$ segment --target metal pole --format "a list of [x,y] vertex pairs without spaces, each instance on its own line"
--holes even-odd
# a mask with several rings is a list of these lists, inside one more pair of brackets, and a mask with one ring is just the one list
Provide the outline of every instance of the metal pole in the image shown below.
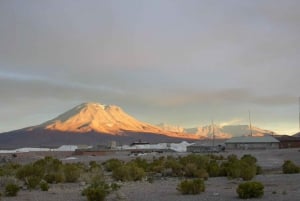
[[250,136],[252,136],[252,130],[251,119],[250,110],[248,111],[249,113],[249,119],[250,127],[249,125],[250,132]]
[[215,143],[215,141],[214,143],[215,139],[214,127],[214,123],[212,119],[212,130],[213,144],[213,148]]

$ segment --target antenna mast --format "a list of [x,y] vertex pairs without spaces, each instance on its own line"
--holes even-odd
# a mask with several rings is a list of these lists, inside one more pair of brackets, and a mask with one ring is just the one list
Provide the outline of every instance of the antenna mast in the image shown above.
[[212,122],[212,132],[213,142],[213,146],[214,148],[215,141],[215,137],[214,124],[213,119]]
[[249,113],[249,124],[250,122],[249,126],[250,132],[250,136],[252,136],[252,130],[251,117],[250,110],[248,111]]

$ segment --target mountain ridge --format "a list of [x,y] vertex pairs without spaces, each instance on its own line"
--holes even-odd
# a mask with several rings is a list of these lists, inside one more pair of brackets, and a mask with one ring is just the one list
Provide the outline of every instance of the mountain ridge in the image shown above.
[[214,134],[216,138],[229,138],[239,136],[246,136],[251,134],[251,132],[253,136],[260,136],[276,134],[275,132],[268,130],[263,129],[253,126],[252,126],[250,130],[250,126],[246,125],[226,125],[222,126],[216,125],[212,126],[212,125],[201,126],[189,128],[186,128],[178,126],[174,126],[163,123],[161,123],[157,125],[165,130],[178,131],[188,134],[192,134],[205,138],[211,138],[214,132]]
[[[120,143],[130,143],[134,141],[141,140],[147,141],[150,143],[163,142],[194,141],[204,139],[211,139],[213,129],[216,138],[228,138],[232,137],[231,131],[235,129],[235,133],[241,134],[246,134],[250,133],[246,125],[221,127],[215,126],[206,126],[186,129],[178,126],[174,129],[170,126],[163,125],[159,126],[152,125],[138,120],[126,113],[119,107],[115,105],[105,105],[93,102],[89,102],[78,105],[50,120],[38,125],[3,133],[0,136],[0,146],[12,146],[16,147],[29,146],[55,145],[72,144],[106,144],[112,141],[116,141]],[[262,129],[255,129],[260,132],[257,132],[253,129],[253,135],[269,133]],[[243,129],[244,133],[241,132]]]

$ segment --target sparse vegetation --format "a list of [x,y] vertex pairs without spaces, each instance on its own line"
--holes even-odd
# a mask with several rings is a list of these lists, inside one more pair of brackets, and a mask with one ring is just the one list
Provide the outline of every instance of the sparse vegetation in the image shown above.
[[126,181],[137,181],[142,179],[145,175],[145,171],[141,168],[136,165],[132,164],[126,164],[114,169],[114,170],[112,175],[115,180]]
[[205,185],[203,180],[201,179],[195,179],[191,180],[185,180],[179,183],[177,187],[177,190],[182,194],[200,194],[200,193],[205,191]]
[[98,182],[90,185],[85,189],[83,190],[82,195],[86,196],[88,201],[104,201],[105,197],[109,194],[110,190],[110,189],[109,185],[103,182]]
[[17,185],[13,183],[10,183],[6,185],[5,190],[5,195],[11,197],[17,196],[18,191],[20,190],[20,187]]
[[75,182],[79,179],[80,175],[80,168],[75,164],[65,164],[64,167],[64,171],[65,181],[70,183],[74,183]]
[[49,189],[49,184],[45,181],[41,181],[40,184],[40,189],[43,191],[48,191]]
[[245,199],[252,198],[259,198],[263,196],[264,194],[264,187],[262,183],[258,182],[257,182],[251,181],[253,182],[247,182],[240,184],[236,190],[237,194],[238,194],[239,198]]
[[282,170],[284,174],[293,174],[298,173],[300,172],[300,168],[291,161],[290,160],[286,160],[282,166]]

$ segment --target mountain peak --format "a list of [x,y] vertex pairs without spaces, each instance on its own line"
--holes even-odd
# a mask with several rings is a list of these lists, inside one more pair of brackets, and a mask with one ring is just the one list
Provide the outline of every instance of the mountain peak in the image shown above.
[[57,117],[38,126],[30,128],[30,130],[39,128],[40,129],[68,132],[75,132],[79,133],[94,132],[114,134],[118,134],[125,131],[143,132],[164,133],[160,128],[151,125],[143,122],[139,121],[125,113],[121,108],[115,105],[106,105],[94,102],[87,102],[79,105],[58,116]]

